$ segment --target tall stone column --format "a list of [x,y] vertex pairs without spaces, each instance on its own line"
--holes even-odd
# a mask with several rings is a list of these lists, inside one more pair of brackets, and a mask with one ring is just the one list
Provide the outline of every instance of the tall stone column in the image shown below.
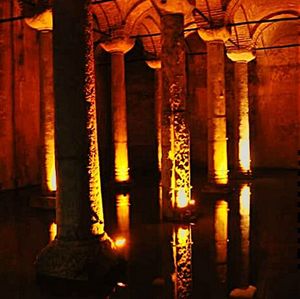
[[190,136],[185,117],[186,111],[186,82],[184,32],[184,18],[183,14],[166,14],[161,17],[162,46],[161,55],[163,86],[162,115],[162,163],[161,180],[163,192],[163,215],[167,218],[171,218],[175,216],[180,209],[187,207],[190,202],[190,187]]
[[39,275],[78,280],[89,280],[91,275],[106,275],[113,262],[113,253],[111,243],[104,231],[104,224],[100,180],[97,136],[93,42],[92,17],[88,0],[77,1],[67,0],[55,0],[53,4],[54,27],[53,32],[55,108],[55,132],[57,172],[57,207],[56,211],[57,231],[56,239],[47,246],[39,255],[36,263],[37,271]]
[[121,37],[123,38],[116,38],[101,44],[104,50],[111,53],[111,86],[112,108],[112,121],[114,149],[114,165],[115,181],[118,183],[127,183],[130,179],[129,170],[128,151],[127,128],[127,120],[126,97],[125,67],[124,56],[134,45],[134,40]]
[[56,182],[55,159],[54,129],[54,100],[53,77],[52,42],[52,31],[40,31],[40,77],[41,81],[40,85],[41,109],[41,142],[42,152],[41,156],[42,186],[42,191],[44,195],[50,194],[56,191]]
[[226,112],[225,89],[224,49],[224,42],[228,39],[230,35],[226,28],[217,29],[205,30],[199,29],[198,32],[201,38],[206,42],[207,48],[207,84],[208,106],[208,179],[209,183],[219,186],[226,185],[228,181],[227,141],[226,130]]
[[161,127],[162,105],[162,78],[161,65],[161,61],[159,60],[148,60],[146,62],[149,67],[155,70],[155,110],[156,124],[157,136],[158,164],[158,168],[161,173],[161,168],[162,161],[161,163],[162,154],[161,133]]
[[[52,21],[52,13],[50,9],[48,9],[32,18],[26,18],[25,21],[28,26],[39,31],[39,37],[40,53],[39,57],[40,65],[40,122],[41,156],[41,174],[42,180],[41,184],[42,188],[42,194],[43,198],[49,198],[49,195],[53,195],[56,190],[55,152],[54,137],[54,99],[53,76],[53,66],[52,33],[53,26]],[[47,206],[55,207],[54,198],[50,198],[50,201]],[[33,198],[32,204],[41,205],[40,198],[37,201]]]
[[250,135],[249,112],[248,85],[248,62],[254,59],[255,57],[252,51],[246,50],[235,50],[233,51],[228,51],[227,55],[234,63],[234,95],[235,99],[233,124],[234,126],[234,175],[239,177],[251,174],[251,168],[250,161],[251,163],[250,150]]

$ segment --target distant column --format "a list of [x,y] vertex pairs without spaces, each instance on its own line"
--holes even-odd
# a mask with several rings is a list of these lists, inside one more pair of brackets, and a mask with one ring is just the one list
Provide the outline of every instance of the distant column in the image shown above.
[[119,183],[127,183],[130,179],[129,171],[128,150],[127,125],[126,93],[125,68],[124,56],[134,45],[134,40],[123,37],[121,38],[116,38],[101,44],[104,50],[111,53],[111,86],[112,108],[112,121],[114,149],[114,165],[115,181]]
[[251,175],[250,138],[249,109],[248,88],[248,62],[256,58],[252,51],[242,50],[236,50],[234,51],[228,51],[227,55],[234,63],[234,95],[235,99],[234,112],[234,118],[233,122],[234,128],[234,175],[239,176]]
[[161,162],[162,154],[161,133],[161,126],[162,104],[162,78],[161,65],[161,61],[159,60],[148,60],[146,62],[149,67],[155,70],[155,111],[157,136],[158,156],[158,168],[161,173]]
[[223,28],[217,29],[205,30],[199,29],[198,32],[201,38],[206,42],[207,48],[207,83],[208,105],[208,182],[217,185],[226,185],[228,181],[227,141],[226,130],[226,111],[225,88],[224,46],[224,42],[231,36],[224,26]]
[[32,18],[26,18],[25,21],[28,26],[39,31],[39,35],[40,55],[39,59],[40,63],[40,121],[41,147],[41,161],[42,191],[43,195],[49,195],[56,191],[55,151],[54,136],[54,98],[53,75],[53,61],[52,38],[52,11],[49,9]]

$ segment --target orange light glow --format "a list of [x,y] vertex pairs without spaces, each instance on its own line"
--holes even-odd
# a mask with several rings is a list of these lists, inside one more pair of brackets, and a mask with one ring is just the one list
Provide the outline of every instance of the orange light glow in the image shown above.
[[221,200],[216,203],[215,212],[215,234],[216,250],[216,254],[217,270],[221,281],[224,282],[226,281],[227,271],[227,265],[226,267],[227,259],[227,250],[228,228],[228,204],[225,200]]
[[45,169],[46,183],[48,191],[52,191],[50,192],[56,191],[57,186],[56,185],[56,179],[55,160],[55,155],[54,138],[50,138],[47,140],[46,138],[45,143],[45,158],[44,156],[45,162]]
[[50,225],[49,230],[49,240],[50,242],[54,240],[57,234],[57,224],[54,222],[53,221]]
[[242,257],[241,264],[241,280],[244,285],[248,287],[249,281],[249,265],[250,261],[249,261],[250,231],[250,200],[251,196],[250,187],[247,183],[241,186],[240,195],[239,201],[240,205],[239,213],[240,212],[240,221],[241,243],[241,259]]
[[124,143],[119,142],[115,142],[115,180],[118,182],[127,182],[129,179],[129,174],[128,159],[127,142],[122,142]]
[[129,223],[130,203],[130,199],[129,194],[117,194],[116,197],[116,210],[118,227],[121,232],[128,232],[129,230]]
[[126,244],[126,239],[122,237],[120,237],[116,239],[115,242],[114,241],[116,247],[119,248],[123,248]]
[[250,150],[249,129],[248,107],[248,106],[241,103],[241,116],[239,128],[239,141],[238,148],[239,162],[239,166],[243,173],[246,173],[250,171]]
[[177,197],[176,204],[178,208],[184,208],[188,206],[189,202],[187,195],[184,189],[185,188],[180,188],[178,192]]

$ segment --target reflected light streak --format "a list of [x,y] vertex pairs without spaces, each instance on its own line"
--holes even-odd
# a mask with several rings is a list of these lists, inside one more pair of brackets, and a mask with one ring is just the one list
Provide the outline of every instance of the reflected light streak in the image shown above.
[[55,238],[57,234],[57,224],[54,222],[53,221],[50,225],[49,230],[49,241],[52,242]]
[[216,257],[217,269],[221,282],[225,282],[227,275],[227,251],[228,229],[228,204],[225,200],[217,201],[215,209],[215,231],[216,253]]
[[249,282],[249,276],[248,278],[249,270],[249,255],[250,247],[249,249],[250,243],[250,195],[251,197],[250,187],[248,184],[244,184],[241,188],[239,201],[240,205],[240,211],[239,209],[241,220],[240,219],[241,241],[242,260],[241,271],[241,278],[242,286],[248,286]]
[[173,248],[173,256],[174,262],[175,272],[172,276],[175,286],[175,299],[180,298],[185,299],[190,297],[192,289],[192,246],[191,225],[187,226],[178,226],[173,228],[173,238],[172,242]]

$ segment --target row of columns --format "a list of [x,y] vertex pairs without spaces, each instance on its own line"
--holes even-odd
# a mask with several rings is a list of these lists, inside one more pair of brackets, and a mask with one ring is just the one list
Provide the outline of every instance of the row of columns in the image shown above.
[[[55,125],[55,153],[57,180],[57,238],[43,250],[37,259],[37,270],[41,275],[56,276],[71,279],[87,279],[86,265],[101,265],[100,271],[105,272],[114,262],[114,255],[110,239],[105,235],[101,191],[97,135],[93,38],[92,33],[92,19],[88,1],[80,1],[75,4],[70,0],[54,1],[53,9],[54,25],[53,34],[54,57]],[[190,202],[191,189],[190,180],[190,137],[185,115],[186,85],[184,38],[184,14],[164,14],[162,18],[162,38],[161,69],[156,65],[157,109],[159,151],[164,217],[173,217],[174,208],[185,208]],[[225,103],[224,60],[224,44],[223,31],[215,37],[215,31],[205,35],[200,33],[207,42],[208,54],[208,97],[209,107],[208,112],[209,146],[209,180],[217,184],[227,184],[226,118]],[[128,182],[129,176],[127,138],[126,102],[124,54],[133,47],[134,42],[121,36],[100,45],[111,54],[112,64],[112,88],[113,130],[115,154],[115,177],[117,182]],[[44,154],[46,160],[54,148],[53,135],[53,114],[52,92],[49,88],[51,77],[44,68],[48,60],[41,59],[41,65],[44,75],[41,86],[44,105],[42,121],[45,138],[43,143],[45,148]],[[245,82],[237,90],[237,95],[243,95],[243,107],[247,104]],[[45,178],[49,178],[54,166],[48,167],[45,161]],[[247,138],[248,130],[241,129],[238,135]],[[44,35],[41,36],[41,58],[44,53],[43,41]],[[240,108],[241,115],[248,112],[246,108]],[[241,116],[238,120],[244,123],[246,119]],[[45,189],[52,191],[48,183]],[[244,69],[238,68],[241,74]],[[48,142],[49,137],[53,142]]]

